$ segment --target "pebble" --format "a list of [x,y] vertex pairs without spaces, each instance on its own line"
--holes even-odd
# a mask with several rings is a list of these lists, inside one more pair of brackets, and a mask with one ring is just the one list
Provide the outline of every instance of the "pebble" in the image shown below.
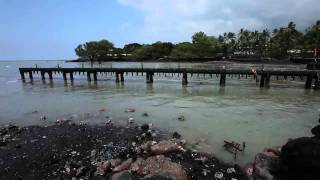
[[227,171],[228,174],[235,173],[236,172],[234,168],[228,168]]
[[222,179],[223,177],[223,173],[221,172],[216,172],[214,176],[214,177],[218,179]]
[[130,123],[134,123],[134,119],[133,118],[129,118],[128,121]]

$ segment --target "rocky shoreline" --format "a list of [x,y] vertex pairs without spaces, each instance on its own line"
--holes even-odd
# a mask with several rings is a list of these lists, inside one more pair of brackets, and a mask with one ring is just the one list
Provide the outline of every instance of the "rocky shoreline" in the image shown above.
[[177,131],[170,134],[161,132],[153,128],[151,124],[145,124],[139,125],[130,121],[127,126],[120,126],[107,122],[105,126],[90,126],[83,123],[77,124],[69,120],[57,121],[55,125],[47,126],[38,126],[20,127],[13,125],[0,126],[0,179],[70,179],[74,180],[89,179],[130,180],[140,179],[149,180],[153,179],[178,180],[194,179],[239,180],[320,180],[320,158],[320,124],[311,130],[313,137],[305,137],[289,140],[284,146],[272,148],[266,148],[263,152],[256,155],[254,161],[243,167],[227,164],[220,161],[212,155],[195,151],[187,148],[185,141]]
[[41,126],[19,127],[12,125],[1,126],[0,131],[1,142],[0,143],[0,179],[110,179],[114,180],[121,179],[172,179],[176,180],[193,179],[226,179],[231,180],[248,179],[240,167],[226,164],[211,155],[192,151],[185,147],[185,140],[181,139],[178,133],[172,133],[170,136],[158,133],[148,124],[139,125],[133,124],[127,127],[116,126],[111,123],[106,124],[106,126],[91,126],[83,124],[76,124],[71,121],[66,121],[50,126]]

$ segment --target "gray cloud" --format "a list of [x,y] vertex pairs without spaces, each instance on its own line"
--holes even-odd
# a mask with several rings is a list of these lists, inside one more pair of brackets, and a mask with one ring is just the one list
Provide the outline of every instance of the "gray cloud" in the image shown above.
[[118,0],[119,3],[136,8],[144,13],[144,23],[138,33],[141,38],[151,41],[156,40],[168,40],[175,41],[188,40],[193,33],[199,31],[204,31],[209,34],[214,35],[229,31],[236,32],[241,28],[255,30],[259,30],[267,28],[271,30],[276,27],[287,25],[289,21],[294,21],[298,28],[302,30],[320,18],[320,11],[318,10],[319,0],[236,0],[149,0]]

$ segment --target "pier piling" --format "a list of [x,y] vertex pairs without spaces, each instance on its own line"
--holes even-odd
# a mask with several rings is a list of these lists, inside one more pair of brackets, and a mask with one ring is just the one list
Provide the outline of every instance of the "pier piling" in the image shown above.
[[70,80],[73,81],[74,80],[73,73],[74,72],[70,72]]
[[226,74],[221,74],[220,77],[220,86],[224,87],[226,84]]
[[182,81],[182,85],[187,85],[188,83],[187,74],[185,71],[183,74]]
[[25,80],[25,76],[23,71],[20,71],[21,79],[24,80]]
[[90,81],[91,81],[91,77],[90,72],[87,72],[87,80]]

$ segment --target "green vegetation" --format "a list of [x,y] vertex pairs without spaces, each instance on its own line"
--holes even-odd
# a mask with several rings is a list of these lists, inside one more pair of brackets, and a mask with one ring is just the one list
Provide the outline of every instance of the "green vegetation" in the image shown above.
[[134,43],[125,45],[123,48],[115,48],[113,44],[107,40],[95,41],[87,42],[78,46],[75,51],[81,60],[96,61],[105,61],[119,59],[148,60],[168,59],[185,60],[212,58],[223,57],[227,58],[234,57],[252,57],[271,58],[284,59],[293,55],[313,57],[315,53],[314,49],[320,49],[320,20],[308,28],[303,33],[296,29],[296,25],[292,22],[289,23],[287,27],[283,27],[275,29],[271,32],[267,29],[262,31],[253,31],[242,29],[237,34],[232,32],[224,33],[218,37],[206,35],[204,32],[197,32],[192,37],[192,42],[184,42],[175,44],[168,42],[161,42],[159,41],[152,44],[142,44]]

